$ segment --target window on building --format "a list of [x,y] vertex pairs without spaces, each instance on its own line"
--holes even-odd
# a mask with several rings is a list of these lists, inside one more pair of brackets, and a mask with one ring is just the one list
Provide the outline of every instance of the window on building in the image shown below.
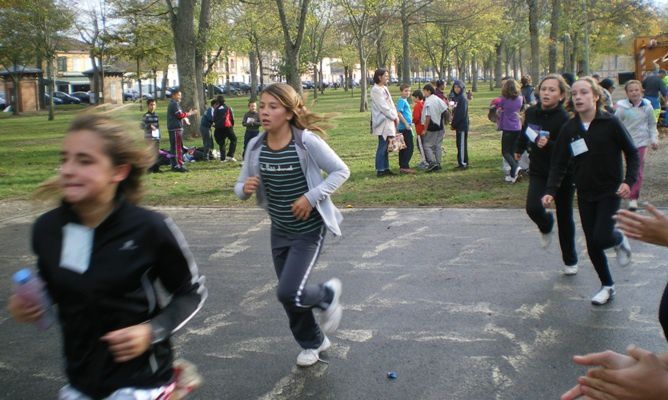
[[58,72],[66,72],[67,70],[67,58],[65,57],[58,57],[57,60],[57,66]]

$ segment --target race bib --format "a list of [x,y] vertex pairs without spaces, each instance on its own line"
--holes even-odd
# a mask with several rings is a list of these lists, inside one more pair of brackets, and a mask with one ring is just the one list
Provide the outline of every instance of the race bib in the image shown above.
[[68,223],[63,228],[63,237],[60,263],[60,267],[82,274],[88,269],[90,261],[92,249],[94,233],[94,229],[81,225],[72,223]]
[[584,139],[580,139],[575,141],[570,144],[572,152],[574,157],[584,153],[588,151],[586,144]]

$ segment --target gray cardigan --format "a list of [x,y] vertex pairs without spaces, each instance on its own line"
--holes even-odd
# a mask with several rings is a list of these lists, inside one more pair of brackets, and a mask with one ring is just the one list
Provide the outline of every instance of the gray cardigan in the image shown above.
[[[347,180],[350,174],[349,168],[327,144],[324,140],[309,130],[300,130],[292,125],[292,130],[301,167],[306,179],[309,190],[305,195],[310,204],[319,212],[327,228],[336,236],[341,236],[341,231],[339,225],[343,218],[340,212],[334,205],[330,198],[331,194]],[[235,193],[241,200],[246,200],[251,197],[243,192],[244,184],[248,177],[254,176],[261,177],[259,161],[262,144],[267,132],[263,132],[249,142],[242,169],[235,185]],[[256,192],[257,204],[263,208],[267,209],[267,202],[264,187],[260,179],[260,184]],[[326,172],[327,176],[323,178],[322,171]]]

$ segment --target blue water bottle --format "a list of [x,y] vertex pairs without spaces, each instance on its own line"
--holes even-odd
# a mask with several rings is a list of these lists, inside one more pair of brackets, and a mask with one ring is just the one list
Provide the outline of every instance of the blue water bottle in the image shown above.
[[23,301],[32,305],[36,305],[41,306],[43,313],[40,319],[34,323],[39,329],[44,330],[48,329],[55,321],[55,317],[51,306],[52,304],[47,292],[45,290],[43,281],[28,268],[24,268],[14,273],[13,278],[14,287],[13,292],[20,297]]

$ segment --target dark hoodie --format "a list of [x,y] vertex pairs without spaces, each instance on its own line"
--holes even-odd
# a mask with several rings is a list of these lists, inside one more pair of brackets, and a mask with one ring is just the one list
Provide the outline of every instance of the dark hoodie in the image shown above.
[[[451,124],[452,128],[458,131],[468,131],[469,126],[468,103],[465,92],[465,86],[463,82],[458,80],[455,80],[452,87],[450,95],[450,100],[456,103]],[[455,94],[454,87],[458,85],[461,89],[459,94]]]

